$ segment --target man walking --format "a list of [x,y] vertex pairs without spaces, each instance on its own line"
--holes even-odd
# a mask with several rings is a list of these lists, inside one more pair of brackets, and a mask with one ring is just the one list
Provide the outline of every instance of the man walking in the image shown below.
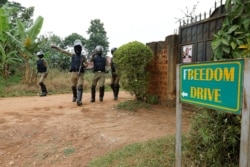
[[65,55],[71,56],[71,64],[70,68],[71,76],[71,85],[73,96],[72,102],[77,102],[77,105],[80,106],[82,105],[82,95],[83,91],[84,73],[84,67],[85,69],[88,65],[88,63],[86,58],[83,54],[82,56],[82,45],[81,41],[77,39],[77,40],[74,41],[74,52],[73,54],[58,47],[53,45],[52,48],[56,49],[62,53],[67,54]]
[[91,98],[90,102],[95,102],[96,87],[98,80],[99,82],[99,101],[102,102],[103,100],[105,88],[105,78],[106,72],[108,72],[107,68],[108,64],[108,62],[106,58],[102,56],[103,52],[103,47],[99,45],[95,47],[95,53],[92,57],[90,61],[93,62],[93,69],[94,75],[92,80],[91,93]]
[[45,83],[44,85],[44,80],[47,78],[49,67],[47,62],[45,58],[44,60],[44,55],[43,51],[38,51],[36,55],[37,55],[39,59],[37,61],[37,73],[39,77],[39,84],[41,88],[41,92],[40,94],[41,98],[42,96],[46,96],[47,94],[47,89]]
[[[114,100],[117,100],[118,98],[119,90],[120,86],[119,83],[120,77],[118,73],[118,71],[116,65],[113,61],[113,57],[112,56],[110,65],[111,67],[111,85],[110,85],[112,89],[114,97]],[[117,48],[113,48],[111,49],[111,53],[114,57],[114,52],[115,52]]]

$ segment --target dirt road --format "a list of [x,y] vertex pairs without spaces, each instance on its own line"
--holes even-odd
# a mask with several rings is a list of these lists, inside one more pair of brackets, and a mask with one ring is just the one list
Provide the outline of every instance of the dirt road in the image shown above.
[[[100,156],[112,150],[120,148],[130,143],[144,141],[168,135],[174,135],[176,128],[175,109],[167,108],[163,106],[156,105],[149,109],[141,109],[135,112],[127,111],[118,111],[115,107],[119,102],[131,99],[134,99],[127,93],[121,91],[118,101],[114,101],[111,92],[106,92],[103,102],[96,101],[95,103],[90,103],[90,94],[87,93],[83,94],[83,106],[79,107],[71,101],[71,94],[51,95],[44,97],[26,97],[0,98],[0,167],[7,167],[12,166],[17,167],[85,167],[88,162],[95,157]],[[187,130],[189,125],[188,113],[183,113],[183,131]]]

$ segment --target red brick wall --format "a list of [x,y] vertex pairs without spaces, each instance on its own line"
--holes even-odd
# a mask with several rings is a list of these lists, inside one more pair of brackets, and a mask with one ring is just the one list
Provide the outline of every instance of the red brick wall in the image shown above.
[[160,102],[164,102],[166,101],[175,99],[176,91],[175,93],[176,87],[176,67],[178,55],[178,35],[177,35],[166,36],[165,41],[161,41],[148,43],[146,45],[152,49],[153,53],[153,59],[149,66],[148,65],[148,69],[151,75],[149,83],[148,92],[149,94],[158,96],[160,100]]

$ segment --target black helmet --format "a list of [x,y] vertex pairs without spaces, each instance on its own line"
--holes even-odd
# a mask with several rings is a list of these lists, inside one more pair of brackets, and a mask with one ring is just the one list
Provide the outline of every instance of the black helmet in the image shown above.
[[96,46],[95,50],[97,55],[102,55],[103,51],[103,47],[101,45],[97,45],[99,46]]
[[43,51],[39,51],[39,53],[38,51],[36,55],[40,58],[42,58],[44,56],[44,52]]
[[113,53],[118,49],[115,47],[111,49],[111,53],[113,56]]

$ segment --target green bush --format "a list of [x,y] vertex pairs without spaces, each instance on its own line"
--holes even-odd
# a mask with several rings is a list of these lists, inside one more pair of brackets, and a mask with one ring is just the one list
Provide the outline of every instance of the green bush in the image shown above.
[[137,41],[136,41],[125,44],[118,48],[114,54],[114,61],[117,65],[118,71],[121,75],[121,80],[120,82],[124,90],[128,91],[131,95],[135,95],[135,96],[137,100],[145,100],[148,85],[149,81],[149,73],[146,69],[147,65],[151,62],[153,55],[153,53],[151,49],[147,46]]
[[240,126],[241,122],[240,120],[240,116],[219,111],[215,111],[210,109],[202,109],[197,112],[192,120],[191,130],[188,136],[186,156],[190,158],[195,164],[195,166],[223,167],[233,167],[239,165],[240,131]]

